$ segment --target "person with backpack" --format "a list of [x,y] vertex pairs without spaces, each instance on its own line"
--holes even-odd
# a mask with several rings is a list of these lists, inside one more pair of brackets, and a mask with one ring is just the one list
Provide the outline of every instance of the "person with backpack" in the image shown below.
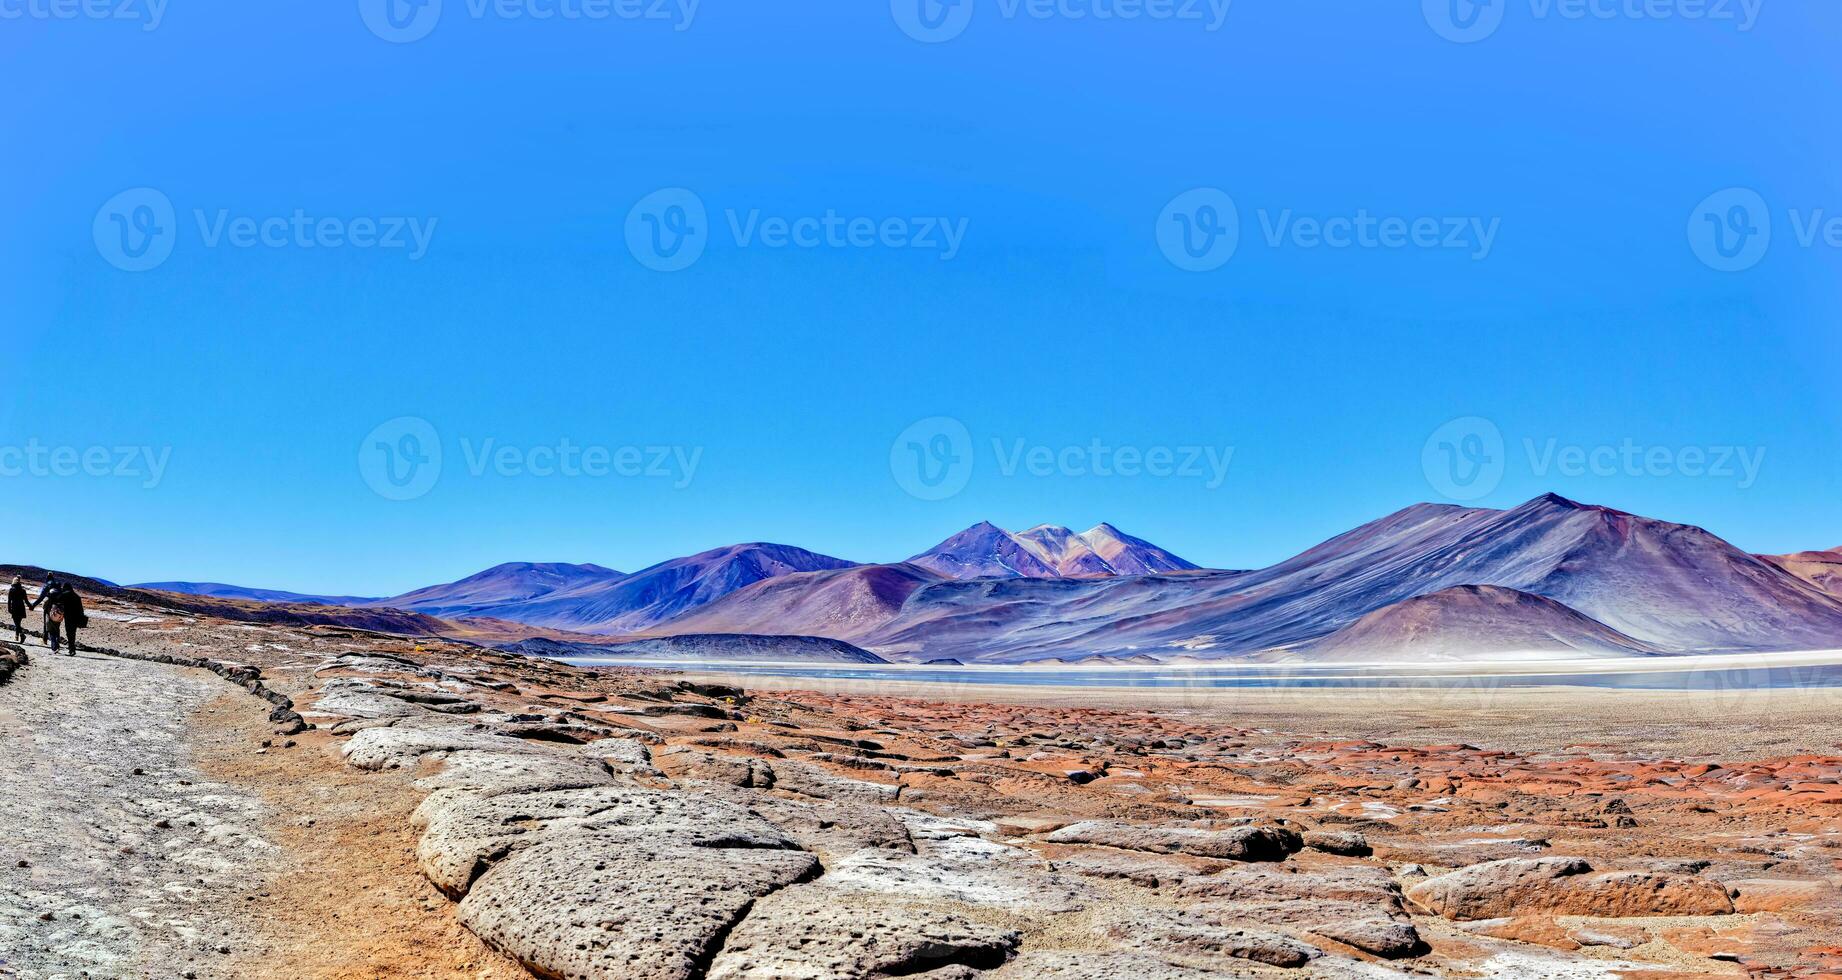
[[[50,574],[38,597],[29,608],[43,607],[43,634],[45,642],[54,656],[60,652],[60,637],[65,628],[65,614],[62,596],[66,586],[58,580],[55,574]],[[75,656],[74,648],[69,654]]]
[[28,594],[20,577],[16,575],[13,579],[8,594],[8,612],[14,624],[17,643],[25,643],[25,633],[23,621],[29,610]]
[[74,657],[78,655],[77,631],[81,627],[86,627],[88,622],[79,594],[69,583],[62,583],[50,599],[52,604],[47,616],[47,634],[50,638],[49,642],[54,653],[57,649],[57,630],[61,625],[65,637],[68,655]]

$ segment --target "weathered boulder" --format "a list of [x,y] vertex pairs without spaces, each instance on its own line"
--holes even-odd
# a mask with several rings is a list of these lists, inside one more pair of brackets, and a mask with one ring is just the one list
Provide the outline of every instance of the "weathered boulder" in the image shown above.
[[837,892],[821,882],[812,886],[784,890],[760,901],[729,938],[710,970],[709,980],[866,980],[877,977],[908,976],[955,966],[986,969],[1002,964],[1020,943],[1017,932],[981,924],[918,904],[865,901],[864,896]]
[[1311,849],[1340,856],[1355,857],[1366,857],[1374,853],[1366,837],[1360,833],[1349,831],[1310,831],[1302,835],[1304,846]]
[[807,850],[846,855],[868,848],[888,849],[914,854],[915,845],[905,824],[883,807],[849,802],[793,800],[762,794],[734,793],[730,798],[740,800],[745,798],[747,806],[781,828]]
[[1412,922],[1401,922],[1383,918],[1335,920],[1312,926],[1311,931],[1319,935],[1382,958],[1394,959],[1418,956],[1429,950]]
[[1406,894],[1417,904],[1451,920],[1491,919],[1538,913],[1611,917],[1731,914],[1734,906],[1724,885],[1689,875],[1647,870],[1595,874],[1587,862],[1578,858],[1493,860],[1415,884]]
[[1144,888],[1169,888],[1200,879],[1229,867],[1227,863],[1181,855],[1169,855],[1086,848],[1070,848],[1070,853],[1052,856],[1052,865],[1057,870],[1096,878],[1126,881]]
[[1285,968],[1300,967],[1323,955],[1321,950],[1287,935],[1262,929],[1219,924],[1204,917],[1182,912],[1154,912],[1148,909],[1129,917],[1114,917],[1103,924],[1101,930],[1105,939],[1118,946],[1138,949],[1165,959],[1196,966],[1215,966],[1225,957]]
[[[659,777],[663,774],[655,767],[651,753],[642,737],[610,737],[595,740],[570,749],[578,756],[601,761],[617,772],[637,776]],[[645,737],[657,738],[650,733],[639,733]]]
[[475,750],[514,754],[539,754],[545,749],[525,741],[505,736],[470,731],[460,728],[391,726],[367,728],[357,733],[340,749],[348,764],[366,770],[414,768],[425,755],[462,750]]
[[555,839],[504,858],[479,878],[457,909],[460,921],[490,945],[512,957],[539,976],[578,980],[688,980],[702,976],[722,941],[760,897],[818,874],[816,858],[797,851],[688,846],[644,838],[586,838]]
[[375,683],[353,678],[335,678],[327,683],[316,700],[314,708],[317,712],[359,719],[370,719],[415,716],[430,710],[445,714],[465,714],[479,712],[480,705],[459,696],[436,690]]
[[855,779],[832,774],[815,765],[788,760],[775,764],[776,788],[819,799],[873,803],[894,802],[902,791],[900,785]]
[[1134,980],[1216,980],[1249,975],[1242,972],[1231,973],[1176,965],[1143,954],[1049,951],[1034,951],[1021,954],[1006,966],[990,975],[993,980]]
[[1360,866],[1353,866],[1327,871],[1303,871],[1284,866],[1228,867],[1215,874],[1188,880],[1178,885],[1177,892],[1182,898],[1237,902],[1338,902],[1366,906],[1373,912],[1391,918],[1407,916],[1401,888],[1384,869]]
[[1048,870],[1036,856],[1023,849],[974,837],[917,842],[917,855],[879,849],[859,851],[831,865],[825,879],[829,888],[881,895],[898,895],[910,899],[1043,912],[1071,912],[1085,907],[1089,893],[1079,882]]
[[448,754],[441,769],[416,781],[416,787],[428,791],[464,791],[486,797],[510,793],[583,788],[614,783],[614,772],[603,761],[560,755],[540,755],[464,750]]
[[1101,845],[1129,850],[1182,854],[1247,862],[1282,861],[1302,848],[1303,842],[1298,832],[1278,827],[1237,827],[1219,830],[1187,827],[1157,827],[1093,821],[1069,825],[1048,835],[1046,839],[1054,843]]
[[429,822],[418,846],[418,862],[432,883],[451,895],[466,894],[471,882],[494,863],[520,850],[570,837],[622,843],[669,843],[687,847],[797,850],[797,845],[773,825],[736,804],[705,796],[635,787],[605,786],[585,789],[503,795],[498,797],[454,796],[446,805],[425,814]]
[[15,644],[9,643],[0,643],[0,683],[8,681],[17,670],[29,665],[29,656],[23,648]]
[[688,746],[677,746],[656,754],[654,761],[675,779],[696,780],[719,783],[740,788],[772,789],[777,778],[774,768],[765,760],[750,757],[716,753]]

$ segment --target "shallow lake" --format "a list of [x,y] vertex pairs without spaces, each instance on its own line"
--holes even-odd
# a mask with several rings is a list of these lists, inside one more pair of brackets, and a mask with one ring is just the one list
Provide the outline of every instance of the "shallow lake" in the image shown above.
[[661,662],[612,657],[561,657],[577,666],[630,666],[659,667],[704,674],[958,685],[962,684],[1132,688],[1298,688],[1517,687],[1572,686],[1641,690],[1739,691],[1781,688],[1842,687],[1842,653],[1834,663],[1774,663],[1775,655],[1761,654],[1757,665],[1733,665],[1731,657],[1705,666],[1673,665],[1666,658],[1589,665],[1524,663],[1509,665],[1445,664],[1415,665],[1256,665],[1081,668],[1070,666],[1040,667],[776,664],[674,661]]

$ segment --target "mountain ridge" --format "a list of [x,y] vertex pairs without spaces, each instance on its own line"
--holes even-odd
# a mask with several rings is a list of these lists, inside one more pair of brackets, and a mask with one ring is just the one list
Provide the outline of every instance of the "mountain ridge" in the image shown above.
[[[981,521],[903,563],[860,564],[785,545],[752,541],[671,559],[627,575],[596,565],[509,562],[458,581],[360,604],[456,618],[483,617],[561,631],[638,638],[707,634],[803,635],[850,643],[890,659],[1014,663],[1105,657],[1215,660],[1283,656],[1323,645],[1335,652],[1356,635],[1387,648],[1391,631],[1460,641],[1468,628],[1478,649],[1514,642],[1605,652],[1732,652],[1842,647],[1842,552],[1806,552],[1774,557],[1747,554],[1700,527],[1653,519],[1549,493],[1506,509],[1415,503],[1346,531],[1266,568],[1240,571],[1202,569],[1107,522],[1082,532],[1047,523],[1014,533]],[[1400,608],[1333,644],[1330,637],[1394,606]],[[1490,624],[1481,609],[1506,620]]]

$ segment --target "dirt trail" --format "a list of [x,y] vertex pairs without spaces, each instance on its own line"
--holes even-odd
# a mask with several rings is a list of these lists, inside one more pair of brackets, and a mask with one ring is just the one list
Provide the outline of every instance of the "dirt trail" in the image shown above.
[[280,855],[260,829],[270,810],[255,796],[207,778],[196,763],[196,746],[215,735],[192,725],[193,715],[264,718],[265,706],[251,698],[227,698],[224,681],[207,673],[98,656],[55,657],[41,646],[31,646],[32,664],[0,690],[0,905],[0,977],[152,976],[228,976],[227,959],[247,942],[235,927],[234,909]]
[[[125,977],[344,980],[383,977],[506,980],[528,976],[455,922],[447,903],[417,870],[407,814],[422,797],[402,780],[369,778],[343,764],[325,732],[279,737],[268,717],[271,706],[207,670],[102,656],[56,657],[33,641],[31,664],[0,688],[0,980]],[[250,632],[172,624],[153,634],[123,627],[131,616],[97,610],[86,642],[123,650],[243,659]]]

